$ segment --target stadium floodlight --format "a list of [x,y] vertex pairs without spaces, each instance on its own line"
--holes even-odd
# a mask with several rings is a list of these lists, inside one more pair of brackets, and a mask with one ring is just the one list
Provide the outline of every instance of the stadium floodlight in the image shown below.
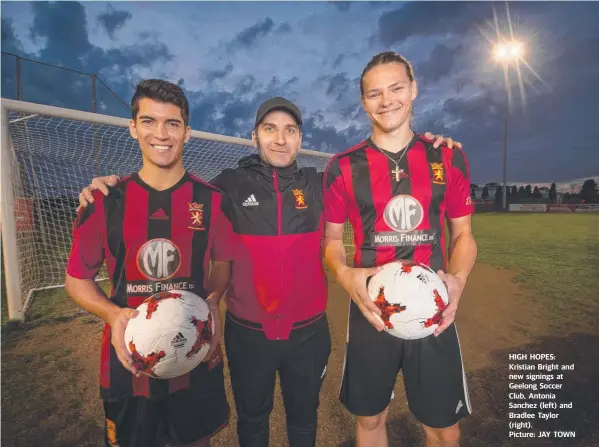
[[516,41],[510,41],[512,42],[502,43],[496,44],[494,50],[494,55],[495,59],[499,61],[508,62],[515,59],[521,58],[523,54],[523,46],[520,42]]
[[497,43],[494,48],[493,53],[495,60],[503,63],[506,84],[505,87],[506,91],[504,129],[504,144],[503,177],[502,209],[505,211],[507,208],[507,149],[508,127],[509,103],[509,98],[508,94],[509,90],[508,79],[508,64],[513,61],[517,61],[522,57],[524,50],[521,42],[513,40],[512,41]]

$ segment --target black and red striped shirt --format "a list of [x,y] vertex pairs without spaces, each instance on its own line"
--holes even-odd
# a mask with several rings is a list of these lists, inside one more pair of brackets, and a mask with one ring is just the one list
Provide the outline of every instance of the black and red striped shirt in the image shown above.
[[468,161],[462,150],[456,149],[451,150],[444,146],[438,149],[433,148],[432,142],[419,135],[415,135],[402,158],[403,151],[398,154],[389,153],[379,148],[369,139],[336,156],[329,162],[324,179],[324,204],[325,222],[343,223],[349,220],[354,231],[355,254],[353,263],[357,267],[368,267],[379,266],[398,259],[414,260],[425,264],[436,270],[446,268],[445,235],[445,218],[458,218],[475,212],[470,197],[470,178]]
[[[74,226],[72,248],[66,272],[73,277],[83,279],[94,279],[105,261],[111,285],[110,299],[121,307],[136,308],[148,297],[158,292],[179,289],[188,290],[204,298],[208,297],[206,291],[210,260],[229,261],[228,233],[232,229],[220,211],[221,195],[216,188],[186,173],[177,184],[168,189],[159,191],[144,183],[137,173],[125,178],[112,188],[108,197],[98,191],[94,191],[94,203],[80,212]],[[137,378],[122,366],[111,343],[110,327],[106,323],[102,343],[100,369],[100,388],[102,399],[117,399],[131,396],[162,397],[174,392],[194,385],[196,369],[184,376],[168,380],[151,378],[145,375]],[[219,356],[214,356],[212,366],[223,359]]]

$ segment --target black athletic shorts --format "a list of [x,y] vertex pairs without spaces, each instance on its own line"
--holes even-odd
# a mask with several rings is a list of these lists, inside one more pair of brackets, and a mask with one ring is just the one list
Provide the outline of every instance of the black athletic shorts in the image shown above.
[[209,372],[206,362],[197,367],[206,369],[205,382],[194,383],[192,387],[174,393],[168,397],[159,399],[151,399],[144,397],[134,397],[113,401],[104,401],[105,421],[105,442],[107,447],[162,447],[168,444],[171,447],[187,446],[213,436],[229,423],[229,407],[224,389],[223,361]]
[[378,332],[364,317],[357,306],[351,301],[345,363],[340,394],[340,400],[349,411],[357,416],[374,416],[380,414],[389,404],[392,398],[397,375],[402,370],[409,409],[421,423],[433,428],[445,428],[453,425],[461,419],[471,413],[470,403],[457,332],[454,323],[438,337],[432,336],[417,340],[403,340],[395,337],[384,331]]

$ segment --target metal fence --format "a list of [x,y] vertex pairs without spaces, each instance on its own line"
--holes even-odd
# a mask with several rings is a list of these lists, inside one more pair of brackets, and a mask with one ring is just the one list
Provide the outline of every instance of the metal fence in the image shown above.
[[[64,107],[96,113],[107,113],[121,115],[129,113],[130,106],[99,77],[94,73],[89,73],[22,57],[16,54],[2,51],[1,69],[2,81],[2,97],[26,102],[43,103],[47,105]],[[71,94],[67,95],[63,93],[52,95],[52,90],[64,89],[66,85],[70,89]],[[45,79],[43,84],[33,81],[41,78]],[[40,101],[40,98],[48,98],[44,101]]]

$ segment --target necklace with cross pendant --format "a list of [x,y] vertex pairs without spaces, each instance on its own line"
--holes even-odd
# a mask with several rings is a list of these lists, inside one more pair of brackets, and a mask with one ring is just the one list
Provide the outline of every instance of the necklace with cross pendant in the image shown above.
[[410,140],[406,146],[402,149],[403,151],[402,155],[400,156],[399,160],[395,161],[393,158],[388,155],[381,149],[377,147],[376,148],[392,162],[395,164],[395,169],[390,172],[394,175],[396,182],[400,182],[401,177],[399,176],[403,173],[403,169],[399,169],[399,164],[407,152],[407,149],[409,145],[412,140]]
[[398,182],[400,181],[400,174],[403,173],[403,170],[398,168],[398,163],[396,163],[396,169],[392,170],[391,173],[395,175],[395,181]]

